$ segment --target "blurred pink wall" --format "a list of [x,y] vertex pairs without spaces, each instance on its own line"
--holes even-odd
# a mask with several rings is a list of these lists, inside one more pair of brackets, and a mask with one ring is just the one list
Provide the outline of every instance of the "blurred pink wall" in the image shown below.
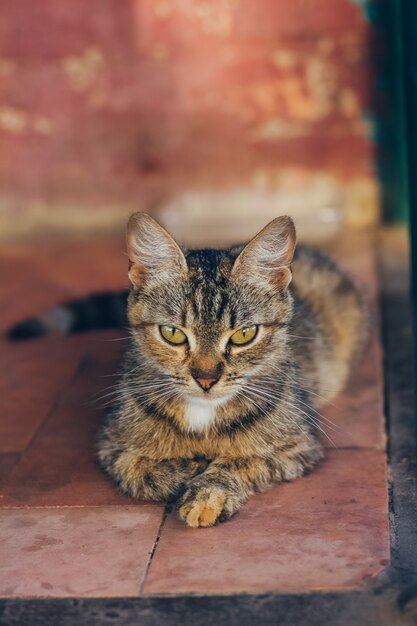
[[36,229],[107,229],[120,225],[128,212],[189,190],[232,189],[267,189],[294,194],[307,209],[312,194],[323,194],[323,204],[328,189],[344,206],[358,202],[367,220],[376,213],[376,185],[373,170],[374,152],[368,115],[372,100],[370,47],[371,27],[356,0],[80,0],[1,1],[0,46],[0,211],[3,234]]

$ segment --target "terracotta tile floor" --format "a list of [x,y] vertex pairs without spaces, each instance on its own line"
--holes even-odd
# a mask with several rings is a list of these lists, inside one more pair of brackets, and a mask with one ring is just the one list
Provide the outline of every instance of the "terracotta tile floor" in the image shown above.
[[[323,412],[335,425],[327,429],[327,458],[315,472],[299,481],[277,486],[252,498],[232,521],[211,529],[190,529],[182,526],[171,512],[165,517],[162,505],[132,501],[119,493],[102,476],[94,461],[94,434],[103,415],[102,406],[94,400],[110,385],[124,348],[123,331],[50,338],[14,345],[0,338],[0,490],[0,549],[3,574],[0,584],[0,596],[85,597],[178,593],[288,592],[355,588],[385,568],[389,557],[387,490],[380,345],[375,318],[375,334],[364,359],[353,376],[348,390]],[[0,331],[29,314],[92,291],[125,288],[126,259],[120,242],[112,240],[6,245],[0,254]],[[371,241],[357,235],[336,243],[339,260],[367,284],[373,299],[377,289]]]

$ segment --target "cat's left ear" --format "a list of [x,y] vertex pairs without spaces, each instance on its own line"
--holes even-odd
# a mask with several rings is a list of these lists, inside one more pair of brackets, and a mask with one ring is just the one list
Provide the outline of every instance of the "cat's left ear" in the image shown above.
[[296,233],[293,221],[289,216],[282,216],[273,220],[248,243],[236,259],[232,271],[232,275],[237,275],[251,279],[265,279],[271,282],[278,288],[285,289],[291,281],[291,263],[293,258],[296,242]]
[[173,274],[187,271],[187,266],[184,254],[179,246],[167,231],[148,215],[144,213],[138,212],[130,216],[127,228],[127,250],[129,258],[129,279],[134,287],[140,288],[149,277],[154,277],[171,279]]

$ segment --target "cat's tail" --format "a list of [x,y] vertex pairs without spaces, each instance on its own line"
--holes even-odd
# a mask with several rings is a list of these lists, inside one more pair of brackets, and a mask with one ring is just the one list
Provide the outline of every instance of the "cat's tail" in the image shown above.
[[19,322],[6,331],[6,335],[10,340],[21,341],[39,338],[52,333],[63,334],[79,333],[86,331],[119,328],[127,326],[126,304],[128,291],[121,292],[111,292],[95,293],[80,299],[65,302],[39,314],[25,319]]

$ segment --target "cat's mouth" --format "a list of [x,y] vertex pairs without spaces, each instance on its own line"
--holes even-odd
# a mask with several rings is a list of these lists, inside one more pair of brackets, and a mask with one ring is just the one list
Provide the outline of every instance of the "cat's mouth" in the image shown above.
[[219,395],[215,396],[209,392],[197,395],[187,394],[186,400],[203,406],[210,406],[215,407],[220,406],[224,404],[233,398],[234,394],[232,393],[226,393]]

